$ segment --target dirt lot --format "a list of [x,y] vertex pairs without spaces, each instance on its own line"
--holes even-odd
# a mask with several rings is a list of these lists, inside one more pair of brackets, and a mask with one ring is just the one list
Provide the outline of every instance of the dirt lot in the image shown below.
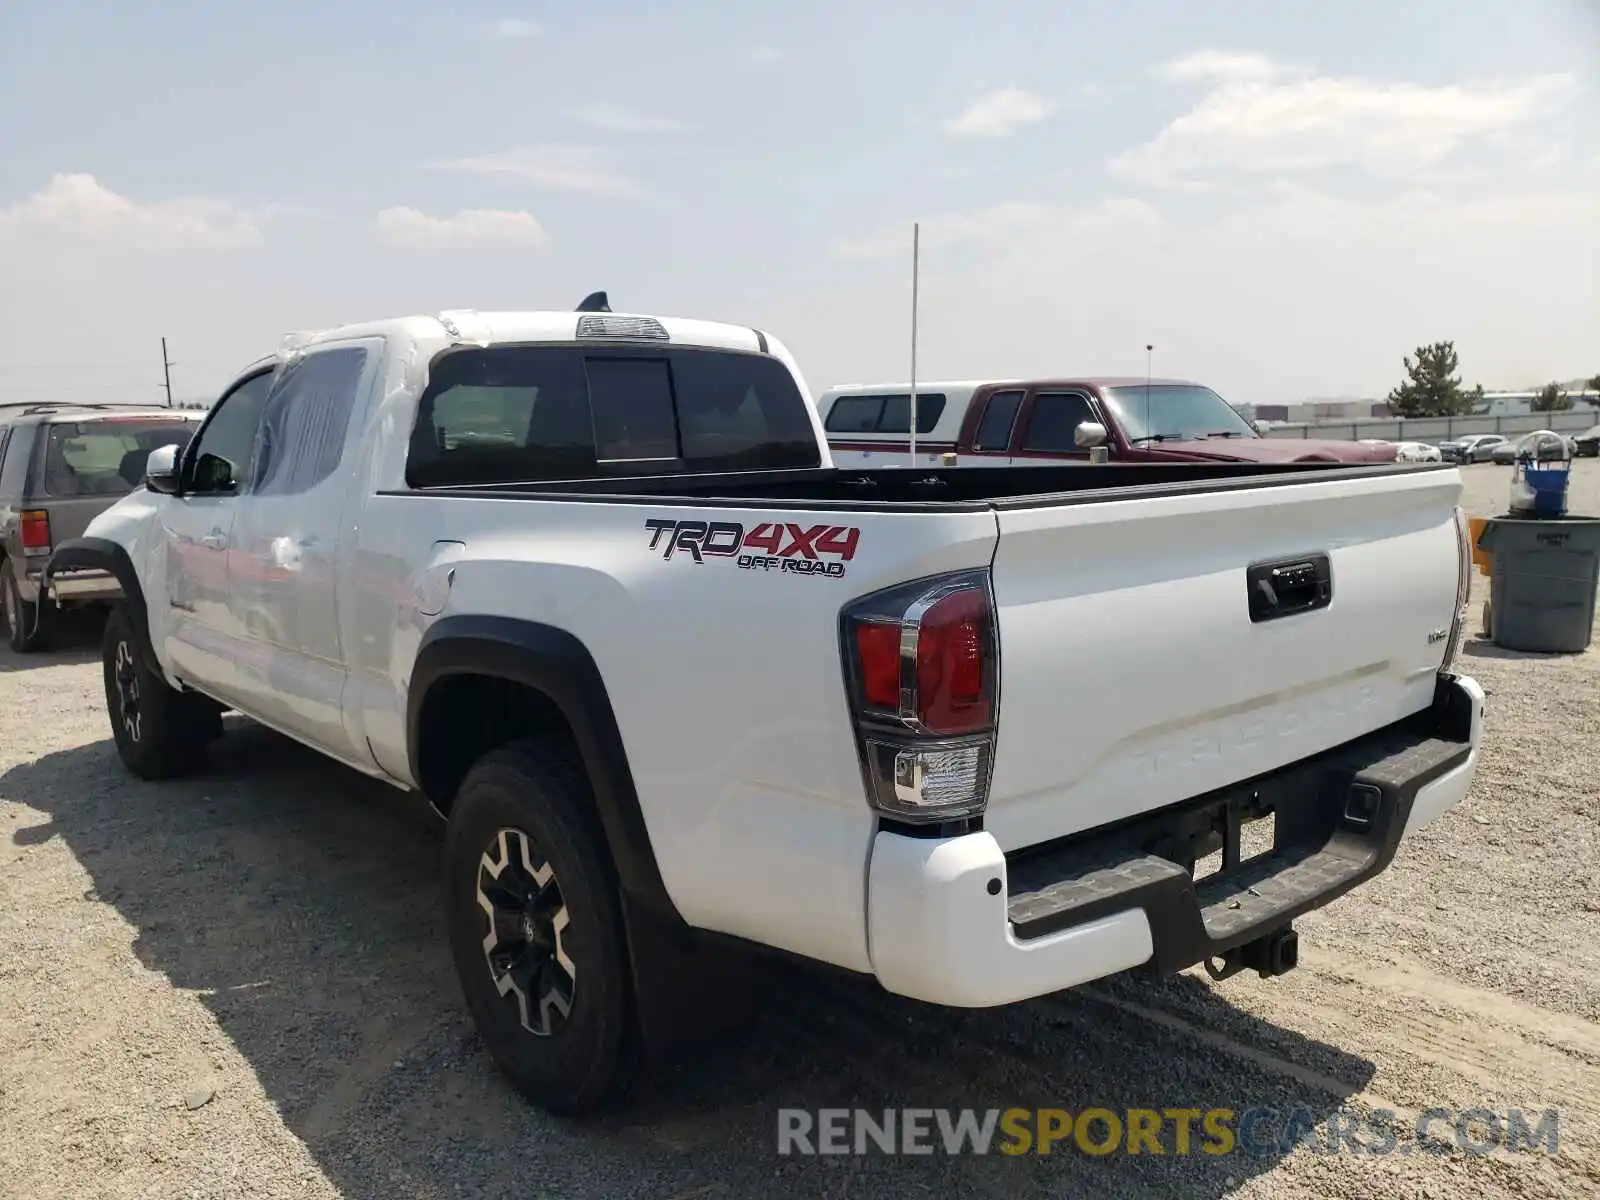
[[[752,1029],[663,1073],[627,1114],[588,1126],[556,1123],[518,1101],[495,1073],[467,1023],[443,949],[434,838],[370,787],[264,730],[238,723],[202,776],[174,785],[143,785],[123,774],[108,738],[93,632],[48,657],[0,656],[0,1188],[5,1197],[653,1197],[1027,1195],[1572,1197],[1600,1192],[1600,652],[1545,660],[1469,643],[1466,664],[1491,693],[1485,760],[1470,798],[1405,849],[1386,875],[1302,922],[1302,968],[1275,982],[1245,975],[1214,985],[1199,970],[1159,984],[1125,978],[1000,1012],[946,1012],[895,999],[864,982],[800,968],[760,966],[770,992]],[[774,1151],[778,1107],[1159,1107],[1393,1110],[1399,1138],[1395,1153],[1148,1156],[781,1158]],[[1419,1153],[1411,1133],[1419,1112],[1559,1108],[1560,1153]],[[1471,508],[1490,515],[1504,504],[1507,468],[1468,468]],[[1600,462],[1577,463],[1573,510],[1600,513]]]

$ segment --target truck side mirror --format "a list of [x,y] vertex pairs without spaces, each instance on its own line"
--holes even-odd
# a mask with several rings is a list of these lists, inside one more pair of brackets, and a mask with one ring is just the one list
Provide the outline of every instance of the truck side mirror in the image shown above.
[[178,489],[177,457],[180,448],[175,444],[168,444],[153,450],[146,460],[144,483],[150,491],[165,494],[175,494]]
[[1087,449],[1102,445],[1107,440],[1107,430],[1103,424],[1096,422],[1082,422],[1075,428],[1074,439],[1076,447]]

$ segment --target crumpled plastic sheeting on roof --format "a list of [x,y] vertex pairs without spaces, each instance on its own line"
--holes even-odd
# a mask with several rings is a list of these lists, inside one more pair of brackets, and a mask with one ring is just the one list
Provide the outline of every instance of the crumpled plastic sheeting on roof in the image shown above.
[[476,310],[449,310],[439,314],[438,319],[454,343],[486,347],[492,342],[492,329]]

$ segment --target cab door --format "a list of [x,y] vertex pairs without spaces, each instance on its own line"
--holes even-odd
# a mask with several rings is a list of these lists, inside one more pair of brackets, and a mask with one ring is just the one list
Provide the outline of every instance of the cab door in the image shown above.
[[167,657],[177,674],[231,705],[242,699],[238,642],[240,630],[231,601],[229,558],[237,506],[253,461],[263,404],[272,375],[269,369],[240,381],[219,400],[182,458],[179,494],[162,498],[158,520],[165,562],[166,606],[163,641]]
[[1077,445],[1075,435],[1078,425],[1087,422],[1105,423],[1092,398],[1080,389],[1040,389],[1032,393],[1024,403],[1011,449],[1011,465],[1044,465],[1051,461],[1089,461],[1089,451]]
[[371,758],[363,741],[347,733],[342,710],[348,660],[341,637],[338,606],[341,561],[349,554],[356,524],[348,510],[360,481],[349,463],[381,359],[382,339],[371,338],[320,344],[280,370],[264,403],[261,442],[248,496],[240,502],[229,566],[242,644],[241,669],[246,708],[261,719],[312,742],[339,758],[364,762]]

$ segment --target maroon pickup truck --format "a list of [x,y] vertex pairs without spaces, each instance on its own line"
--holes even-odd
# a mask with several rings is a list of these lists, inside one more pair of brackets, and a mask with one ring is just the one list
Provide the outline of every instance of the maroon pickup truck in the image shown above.
[[[1266,438],[1211,388],[1186,380],[1119,377],[1068,377],[1057,379],[918,384],[917,463],[935,465],[953,453],[960,465],[1036,465],[1051,461],[1088,460],[1094,447],[1103,446],[1110,461],[1386,462],[1395,460],[1396,446],[1349,441]],[[870,461],[887,466],[910,453],[908,389],[903,384],[830,388],[817,402],[836,464]]]

